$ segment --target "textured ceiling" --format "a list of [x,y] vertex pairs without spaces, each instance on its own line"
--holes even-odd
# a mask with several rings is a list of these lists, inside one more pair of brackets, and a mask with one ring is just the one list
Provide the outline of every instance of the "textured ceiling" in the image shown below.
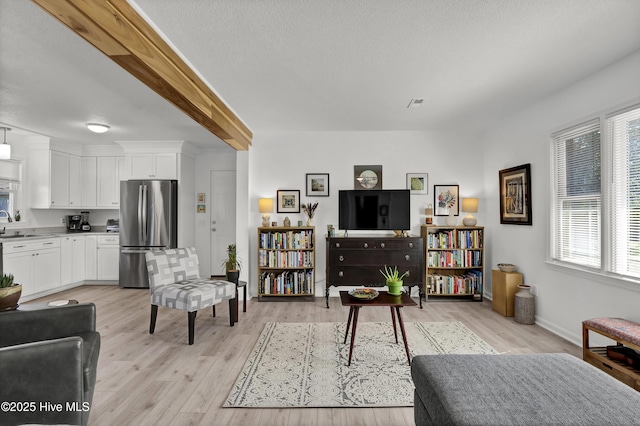
[[[254,132],[270,131],[451,130],[481,132],[505,116],[640,49],[640,0],[395,0],[138,0],[130,3],[140,11]],[[0,122],[71,140],[92,138],[89,142],[138,139],[186,139],[203,146],[220,146],[220,142],[34,4],[24,1],[0,0]],[[87,121],[106,121],[114,130],[97,138],[79,127]],[[411,98],[426,98],[422,108],[406,109]]]

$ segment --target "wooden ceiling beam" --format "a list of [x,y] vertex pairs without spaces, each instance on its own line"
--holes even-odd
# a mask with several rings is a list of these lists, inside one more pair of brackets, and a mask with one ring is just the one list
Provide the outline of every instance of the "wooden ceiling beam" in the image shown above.
[[251,144],[252,134],[248,128],[230,109],[135,10],[124,0],[31,0],[101,51],[119,65],[157,93],[236,150],[247,150]]

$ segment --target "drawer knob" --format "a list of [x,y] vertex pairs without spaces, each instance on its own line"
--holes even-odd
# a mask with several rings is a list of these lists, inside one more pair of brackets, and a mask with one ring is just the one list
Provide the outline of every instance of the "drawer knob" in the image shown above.
[[340,248],[340,243],[336,243],[336,247],[339,248]]
[[414,247],[412,242],[409,243],[409,248],[413,248]]
[[383,241],[380,245],[381,248],[385,248],[385,244]]
[[339,277],[343,277],[344,276],[343,271],[339,271],[338,274]]
[[411,259],[410,255],[405,255],[405,260],[409,261]]
[[364,248],[368,248],[368,243],[364,243],[363,246]]
[[339,261],[342,261],[340,262],[344,261],[344,258],[341,254],[339,257]]

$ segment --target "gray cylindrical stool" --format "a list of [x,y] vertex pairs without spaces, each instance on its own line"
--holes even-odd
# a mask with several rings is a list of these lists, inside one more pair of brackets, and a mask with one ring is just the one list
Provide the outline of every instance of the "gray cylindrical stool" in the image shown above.
[[526,285],[518,285],[519,291],[515,295],[514,305],[515,317],[515,322],[523,324],[535,324],[535,296],[530,293],[530,286]]

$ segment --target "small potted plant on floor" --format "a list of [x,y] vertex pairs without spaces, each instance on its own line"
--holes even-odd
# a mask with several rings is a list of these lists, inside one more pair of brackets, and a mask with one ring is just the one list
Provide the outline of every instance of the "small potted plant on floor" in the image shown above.
[[11,310],[15,310],[18,306],[18,302],[21,295],[22,287],[20,284],[14,284],[14,276],[11,274],[3,274],[0,280],[0,311]]
[[402,292],[403,278],[409,274],[409,270],[400,275],[396,266],[392,268],[385,265],[384,270],[380,270],[381,274],[385,277],[389,295],[400,295]]
[[241,266],[241,262],[237,255],[237,249],[236,244],[230,244],[227,249],[227,259],[223,262],[223,266],[226,272],[227,281],[238,283]]

